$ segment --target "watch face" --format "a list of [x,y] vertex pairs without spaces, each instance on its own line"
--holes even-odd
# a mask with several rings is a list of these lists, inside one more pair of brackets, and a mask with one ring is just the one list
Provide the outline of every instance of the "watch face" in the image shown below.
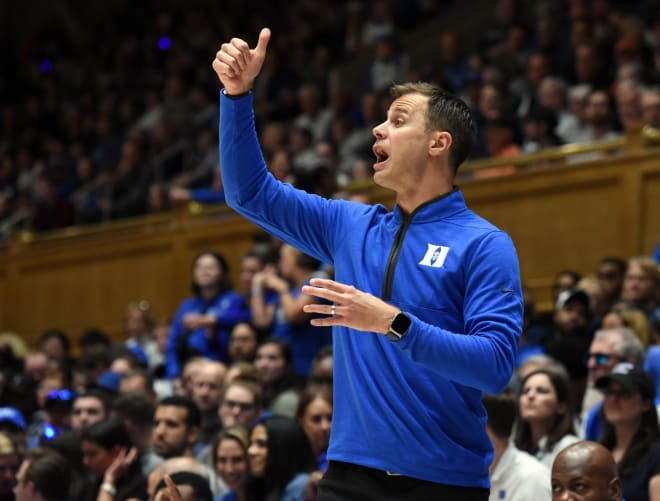
[[401,336],[406,335],[407,331],[411,324],[411,320],[408,316],[403,313],[398,313],[392,321],[391,326],[391,330]]

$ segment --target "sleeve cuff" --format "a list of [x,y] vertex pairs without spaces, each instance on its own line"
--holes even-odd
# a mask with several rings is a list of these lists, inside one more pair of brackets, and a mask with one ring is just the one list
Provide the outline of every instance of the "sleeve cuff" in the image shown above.
[[232,95],[233,94],[228,94],[224,88],[223,88],[221,92],[225,96],[230,99],[237,100],[252,94],[252,90],[250,90],[244,93]]

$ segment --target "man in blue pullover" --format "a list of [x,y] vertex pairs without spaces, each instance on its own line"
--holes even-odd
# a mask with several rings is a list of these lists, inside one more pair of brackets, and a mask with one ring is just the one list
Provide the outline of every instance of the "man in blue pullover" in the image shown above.
[[327,470],[320,483],[318,499],[441,499],[488,500],[489,490],[488,469],[494,452],[485,431],[486,414],[481,402],[484,391],[496,395],[507,385],[513,370],[522,322],[522,299],[517,256],[509,236],[468,209],[459,189],[452,184],[458,167],[472,150],[474,128],[468,107],[458,99],[429,84],[405,84],[392,87],[393,100],[385,121],[374,128],[374,182],[396,192],[396,205],[391,212],[383,206],[320,198],[277,181],[267,170],[256,136],[250,91],[265,57],[271,31],[263,29],[254,50],[238,37],[222,45],[212,65],[222,83],[220,137],[221,166],[227,204],[274,235],[335,268],[335,280],[315,278],[302,291],[325,301],[305,306],[306,311],[329,316],[312,320],[312,325],[333,327],[335,401]]

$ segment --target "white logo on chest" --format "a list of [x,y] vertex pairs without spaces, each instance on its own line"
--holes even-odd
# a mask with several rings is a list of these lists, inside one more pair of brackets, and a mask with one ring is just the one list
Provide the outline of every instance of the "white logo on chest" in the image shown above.
[[427,250],[423,258],[418,264],[425,266],[437,268],[441,268],[443,265],[450,249],[449,247],[427,243]]

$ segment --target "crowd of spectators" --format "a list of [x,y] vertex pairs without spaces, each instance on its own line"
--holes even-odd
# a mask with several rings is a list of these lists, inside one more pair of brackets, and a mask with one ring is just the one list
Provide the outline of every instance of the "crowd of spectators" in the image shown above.
[[[218,169],[217,126],[217,82],[209,65],[219,41],[235,35],[254,39],[258,29],[266,24],[274,30],[276,41],[253,91],[263,152],[274,175],[309,191],[332,197],[349,182],[370,177],[372,127],[383,119],[389,100],[387,89],[392,81],[428,80],[462,96],[472,107],[478,128],[478,143],[471,157],[507,157],[556,145],[617,137],[628,123],[645,122],[660,127],[660,19],[651,1],[573,0],[558,2],[498,0],[484,16],[481,33],[461,33],[460,22],[419,44],[413,34],[424,23],[440,23],[458,12],[454,2],[428,1],[405,2],[393,0],[347,1],[339,5],[305,1],[269,2],[252,15],[244,3],[202,4],[174,0],[130,5],[131,13],[97,21],[76,44],[64,31],[52,29],[17,42],[13,61],[16,71],[0,80],[0,231],[5,237],[14,228],[45,231],[75,224],[89,224],[162,211],[192,199],[217,204],[224,200]],[[371,59],[361,78],[346,79],[351,61],[368,53]]]
[[[302,310],[311,299],[299,291],[312,277],[332,276],[333,270],[290,246],[269,239],[241,258],[241,283],[234,288],[227,280],[225,258],[212,251],[201,252],[192,263],[192,292],[167,319],[152,319],[152,305],[146,301],[128,303],[123,318],[123,336],[114,343],[99,329],[88,329],[77,336],[54,329],[42,333],[37,345],[29,348],[17,334],[0,333],[0,499],[14,501],[11,492],[29,487],[19,463],[54,452],[66,457],[70,466],[67,490],[70,500],[168,499],[154,494],[169,487],[163,479],[168,474],[181,492],[194,491],[188,499],[288,499],[312,499],[325,470],[333,410],[333,356],[329,332],[309,325],[311,315]],[[660,268],[654,258],[643,256],[626,260],[605,256],[586,276],[572,270],[559,270],[552,284],[554,311],[538,312],[533,296],[524,288],[525,313],[516,371],[503,394],[483,399],[489,415],[487,430],[496,449],[491,471],[492,499],[545,499],[550,489],[550,467],[563,448],[584,439],[600,442],[611,453],[626,500],[649,499],[644,493],[656,492],[660,481],[660,433],[656,408],[660,400]]]

